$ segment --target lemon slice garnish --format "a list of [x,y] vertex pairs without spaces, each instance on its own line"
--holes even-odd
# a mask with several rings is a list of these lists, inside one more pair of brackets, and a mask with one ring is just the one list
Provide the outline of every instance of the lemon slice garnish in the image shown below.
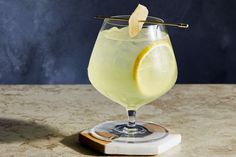
[[162,95],[163,94],[171,88],[175,82],[177,77],[177,70],[175,58],[173,52],[171,45],[168,41],[164,40],[159,40],[148,45],[141,50],[136,59],[134,63],[133,70],[133,78],[137,85],[141,93],[145,95],[152,96]]

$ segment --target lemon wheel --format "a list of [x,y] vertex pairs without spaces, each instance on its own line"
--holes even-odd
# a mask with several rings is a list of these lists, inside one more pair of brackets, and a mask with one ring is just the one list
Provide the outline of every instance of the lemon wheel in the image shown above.
[[175,82],[177,77],[177,70],[176,63],[174,55],[171,44],[166,40],[159,40],[157,41],[152,43],[143,48],[139,53],[136,59],[135,60],[133,68],[133,78],[142,94],[151,96],[154,95],[162,94],[166,91],[170,89],[167,88],[171,88]]

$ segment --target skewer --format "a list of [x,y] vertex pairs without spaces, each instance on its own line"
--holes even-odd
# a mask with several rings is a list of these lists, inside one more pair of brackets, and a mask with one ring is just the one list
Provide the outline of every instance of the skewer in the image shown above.
[[[181,28],[188,28],[189,26],[188,24],[184,23],[169,23],[163,22],[159,20],[145,20],[147,21],[143,20],[138,21],[141,22],[142,22],[150,24],[159,24],[167,26],[171,26]],[[107,16],[95,16],[96,19],[103,19],[101,20],[107,19],[121,21],[127,21],[130,19],[126,18],[115,17]]]

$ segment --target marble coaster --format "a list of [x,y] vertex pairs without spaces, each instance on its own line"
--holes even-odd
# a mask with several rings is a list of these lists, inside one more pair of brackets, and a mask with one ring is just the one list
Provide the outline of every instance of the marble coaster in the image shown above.
[[110,142],[97,139],[90,134],[88,130],[86,130],[79,133],[78,140],[80,143],[89,147],[105,154],[124,155],[155,155],[160,154],[164,152],[181,143],[181,135],[179,134],[170,134],[168,135],[164,138],[160,140],[152,142],[142,143],[133,144],[133,143]]

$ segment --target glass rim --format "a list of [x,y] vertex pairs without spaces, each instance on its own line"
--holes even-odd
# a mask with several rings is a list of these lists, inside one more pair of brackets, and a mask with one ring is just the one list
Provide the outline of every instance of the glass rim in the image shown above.
[[[114,20],[106,18],[105,18],[103,22],[107,24],[115,26],[119,26],[124,27],[129,25],[128,22],[129,21],[122,21]],[[152,16],[148,16],[147,19],[156,20],[163,22],[164,22],[164,20],[160,18]],[[146,28],[152,26],[162,26],[164,25],[158,24],[146,24],[144,23],[143,27]],[[130,15],[116,15],[114,16],[110,16],[113,17],[119,18],[124,17],[130,17]]]

